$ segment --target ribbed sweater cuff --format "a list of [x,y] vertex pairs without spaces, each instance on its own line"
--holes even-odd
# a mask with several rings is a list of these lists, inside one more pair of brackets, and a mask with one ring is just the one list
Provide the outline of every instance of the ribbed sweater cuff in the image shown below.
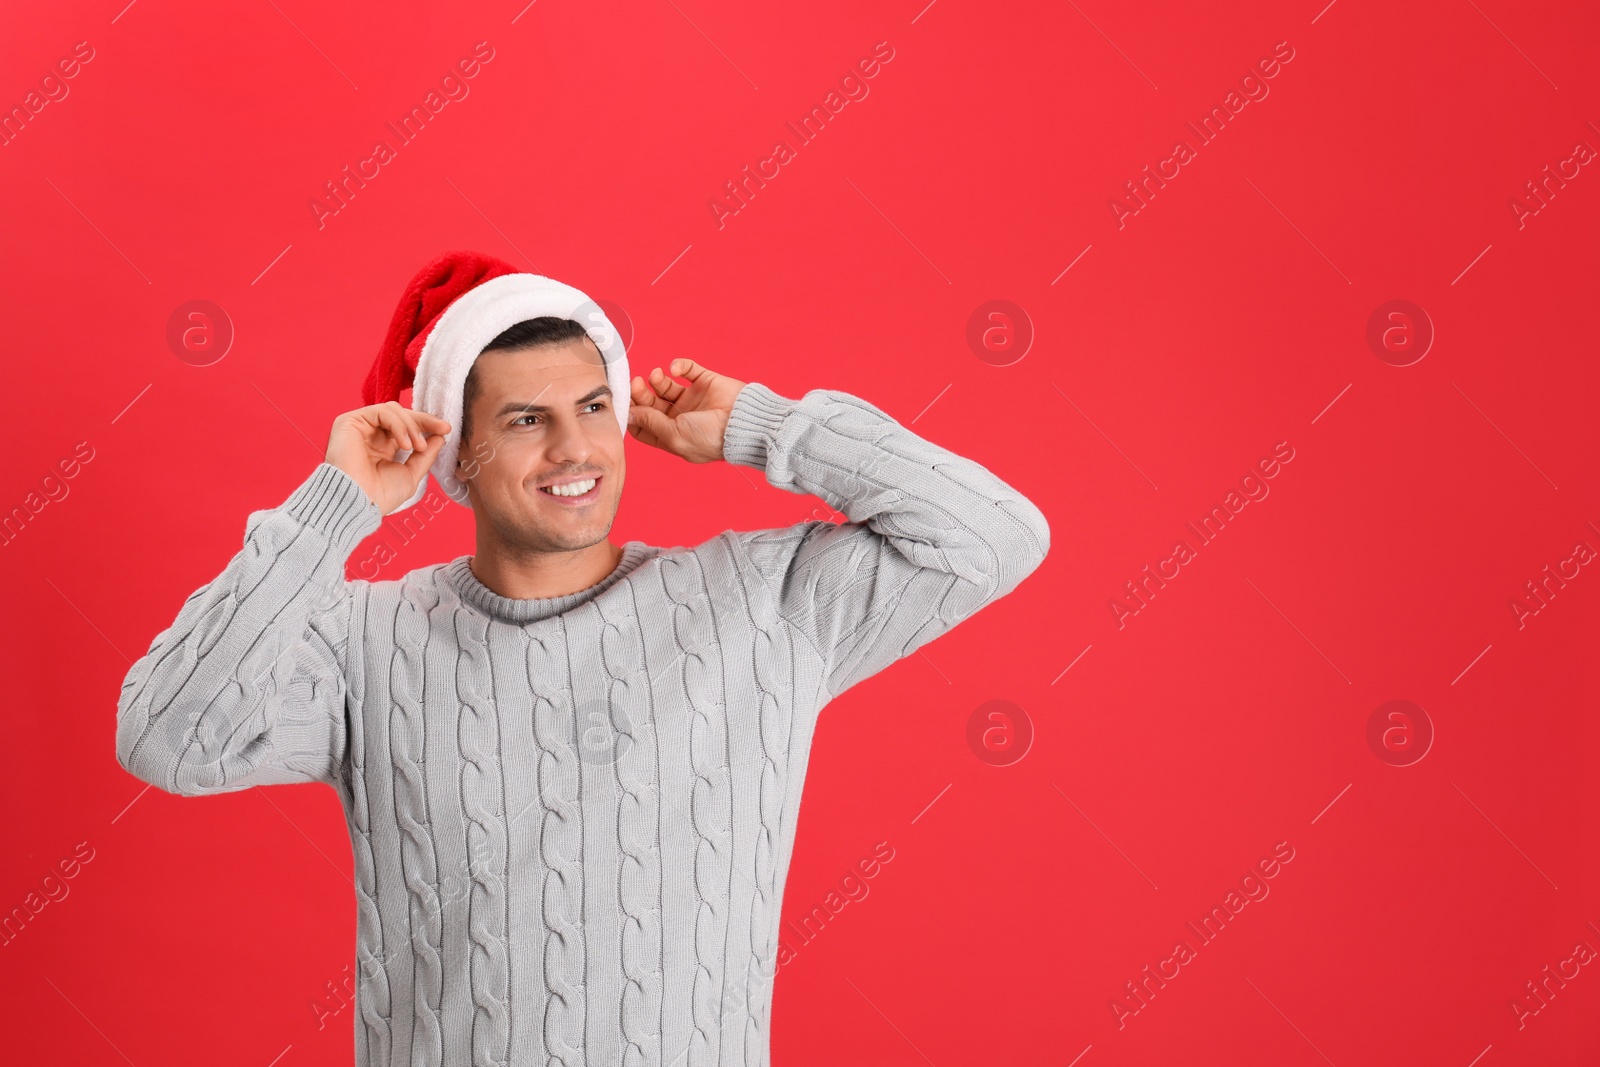
[[324,534],[343,560],[370,534],[382,525],[382,515],[363,489],[346,472],[324,461],[291,495],[279,509],[303,525]]
[[746,383],[737,395],[725,429],[723,454],[726,461],[765,471],[769,449],[773,447],[784,418],[800,401],[781,396],[760,383]]

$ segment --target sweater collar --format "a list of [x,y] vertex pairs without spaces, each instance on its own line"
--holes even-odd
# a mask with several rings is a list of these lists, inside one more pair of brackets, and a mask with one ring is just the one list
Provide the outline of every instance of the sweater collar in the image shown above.
[[660,549],[635,540],[624,543],[622,557],[615,569],[603,579],[587,588],[567,595],[544,598],[511,598],[498,594],[483,584],[470,569],[471,555],[459,556],[444,566],[445,577],[466,603],[491,616],[520,624],[557,616],[589,601],[624,578],[644,562],[659,553]]

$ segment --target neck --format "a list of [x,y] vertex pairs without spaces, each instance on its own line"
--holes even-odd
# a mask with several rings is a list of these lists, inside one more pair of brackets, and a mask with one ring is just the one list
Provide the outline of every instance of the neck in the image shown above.
[[580,549],[569,551],[539,551],[516,553],[486,539],[480,525],[476,554],[469,563],[473,575],[485,586],[501,596],[516,599],[543,599],[576,593],[595,585],[614,571],[623,556],[623,549],[608,540]]

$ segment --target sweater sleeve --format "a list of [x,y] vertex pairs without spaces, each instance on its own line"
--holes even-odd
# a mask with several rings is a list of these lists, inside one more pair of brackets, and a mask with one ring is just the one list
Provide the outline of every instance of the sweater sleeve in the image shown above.
[[119,696],[116,746],[119,763],[137,778],[175,794],[193,796],[230,792],[256,785],[336,780],[347,740],[345,663],[353,601],[352,586],[344,578],[345,561],[358,544],[381,524],[382,516],[363,489],[341,470],[324,462],[277,508],[250,513],[243,547],[216,578],[188,597],[171,626],[159,634],[127,674]]
[[808,521],[789,528],[739,535],[749,556],[775,598],[779,614],[811,641],[824,662],[826,688],[834,696],[938,637],[1014,588],[1043,561],[1049,546],[1049,528],[1041,510],[982,466],[917,436],[870,403],[844,392],[817,389],[794,401],[758,383],[749,383],[737,395],[724,436],[724,458],[762,471],[772,486],[816,495],[847,517],[847,523]]

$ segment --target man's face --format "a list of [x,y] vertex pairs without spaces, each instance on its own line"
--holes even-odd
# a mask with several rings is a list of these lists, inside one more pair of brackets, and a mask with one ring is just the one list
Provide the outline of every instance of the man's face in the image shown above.
[[[483,353],[475,363],[478,391],[471,408],[471,440],[461,444],[456,475],[465,482],[478,522],[491,522],[501,543],[518,552],[562,552],[587,548],[606,539],[618,508],[625,475],[624,442],[599,351],[587,337],[558,344]],[[579,495],[554,495],[549,488],[584,489],[590,480],[596,483]]]

